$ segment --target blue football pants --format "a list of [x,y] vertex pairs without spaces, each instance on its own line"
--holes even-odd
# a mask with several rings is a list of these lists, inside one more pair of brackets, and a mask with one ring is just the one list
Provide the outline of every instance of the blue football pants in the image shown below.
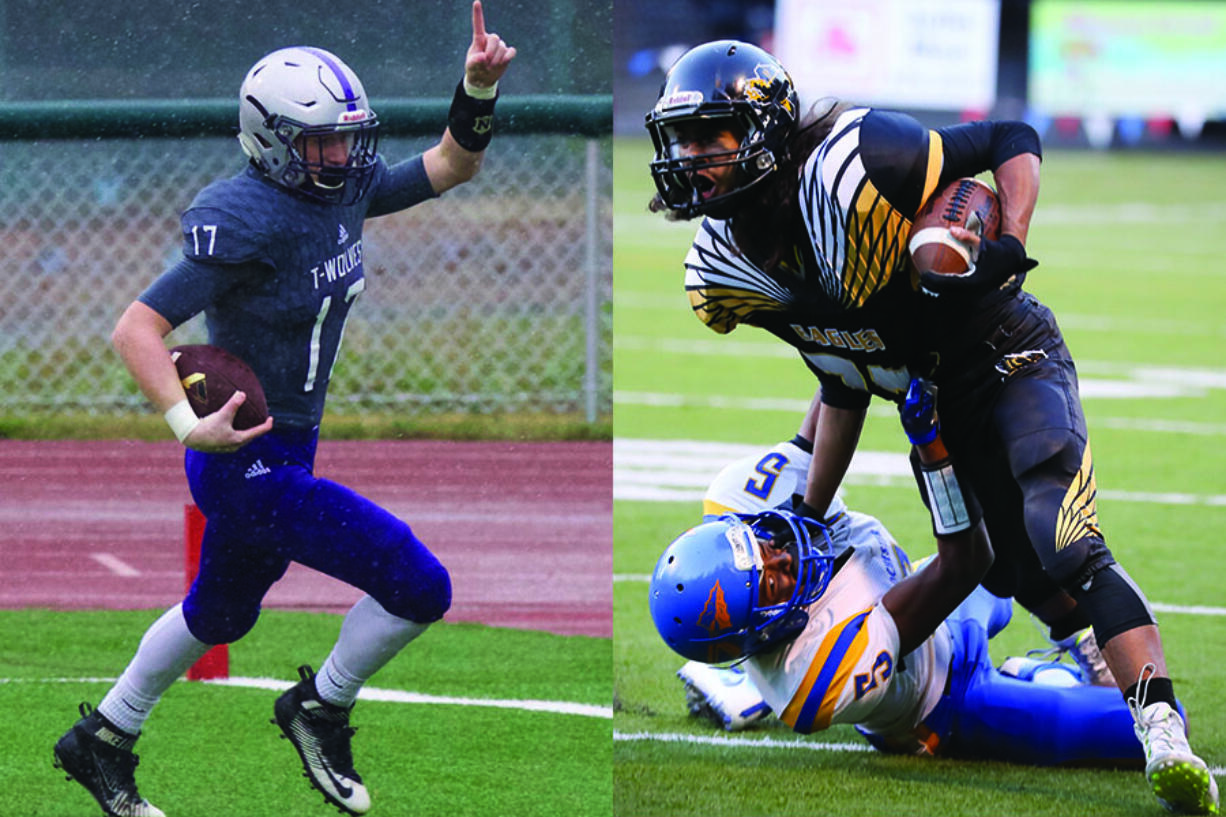
[[[1020,680],[995,670],[988,652],[988,638],[1003,627],[991,603],[975,602],[976,597],[995,598],[980,588],[946,621],[953,636],[954,653],[947,693],[924,723],[941,737],[938,755],[998,760],[1031,765],[1093,764],[1133,767],[1144,763],[1144,751],[1134,732],[1132,716],[1119,689],[1092,686],[1058,687]],[[985,612],[997,617],[990,620]]]
[[318,431],[274,430],[229,455],[187,451],[185,464],[191,495],[207,519],[202,545],[200,569],[182,609],[192,635],[208,644],[228,643],[239,639],[255,625],[266,591],[285,573],[292,560],[363,590],[393,615],[424,624],[439,620],[450,606],[451,586],[448,572],[402,520],[348,488],[312,474]]

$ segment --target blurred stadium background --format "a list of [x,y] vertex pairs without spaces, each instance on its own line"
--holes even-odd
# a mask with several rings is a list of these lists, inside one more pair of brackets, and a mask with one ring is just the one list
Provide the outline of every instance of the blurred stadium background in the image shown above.
[[[65,8],[25,0],[0,0],[0,233],[8,272],[0,281],[0,410],[5,434],[38,435],[55,426],[43,421],[66,413],[120,421],[148,411],[109,345],[109,333],[121,311],[179,252],[178,215],[205,183],[238,172],[246,162],[233,138],[239,85],[249,66],[268,50],[309,43],[335,51],[356,70],[386,125],[380,152],[395,162],[431,146],[445,126],[447,104],[461,73],[471,30],[468,0],[417,6],[385,2],[329,3],[313,0],[171,4],[150,0]],[[486,24],[520,51],[503,85],[499,135],[477,180],[436,201],[369,223],[365,237],[368,289],[350,321],[331,392],[330,414],[340,418],[381,412],[425,420],[436,415],[537,414],[539,435],[606,436],[611,414],[611,277],[610,4],[599,0],[495,0],[485,3]],[[205,336],[199,317],[172,335],[173,342],[198,342]],[[149,105],[203,122],[200,127],[174,127]]]
[[641,136],[643,113],[654,103],[665,68],[688,47],[703,41],[727,37],[753,41],[775,54],[790,71],[804,101],[830,95],[866,104],[910,111],[933,127],[969,118],[1023,118],[1038,127],[1047,147],[1138,148],[1226,148],[1226,3],[1213,0],[876,0],[849,3],[834,0],[678,0],[665,4],[640,0],[619,0],[616,5],[615,64],[615,133]]

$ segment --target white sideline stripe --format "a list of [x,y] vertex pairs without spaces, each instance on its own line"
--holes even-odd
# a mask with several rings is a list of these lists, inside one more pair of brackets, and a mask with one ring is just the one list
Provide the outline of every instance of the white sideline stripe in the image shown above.
[[1216,423],[1173,421],[1149,418],[1131,418],[1101,417],[1090,420],[1090,425],[1114,430],[1161,433],[1174,433],[1198,436],[1226,436],[1226,424]]
[[626,733],[614,731],[614,741],[650,741],[704,745],[796,749],[803,749],[819,751],[860,752],[874,751],[870,746],[856,743],[839,743],[815,742],[800,740],[779,740],[772,738],[752,738],[696,735],[677,733],[652,733],[648,732]]
[[1191,605],[1193,606],[1175,605],[1160,603],[1151,603],[1151,607],[1157,612],[1213,616],[1226,616],[1226,608],[1218,607]]
[[[759,398],[719,395],[705,396],[655,392],[642,392],[615,390],[613,394],[614,405],[635,405],[660,408],[688,407],[764,411],[804,412],[808,407],[810,398]],[[1081,398],[1094,399],[1140,399],[1151,398],[1168,399],[1204,397],[1206,389],[1201,385],[1189,383],[1119,380],[1083,377],[1078,380]]]
[[[614,730],[614,741],[650,741],[670,743],[776,749],[801,749],[817,751],[848,752],[873,752],[872,747],[862,744],[813,742],[801,740],[791,740],[785,741],[772,738],[748,738],[696,735],[677,733],[653,733],[647,732],[625,733]],[[1214,777],[1226,777],[1226,767],[1215,766],[1208,769]]]
[[[363,688],[359,693],[359,699],[387,702],[473,706],[547,712],[607,718],[612,719],[612,708],[571,702],[522,699],[484,699],[429,695],[389,689]],[[283,691],[293,686],[292,682],[277,679],[242,677],[230,677],[223,679],[207,680],[202,683],[215,685]]]
[[[525,699],[485,699],[445,696],[436,696],[390,689],[364,688],[359,693],[358,699],[398,703],[488,707],[612,719],[613,715],[612,707],[569,702]],[[207,680],[198,682],[203,684],[275,691],[283,691],[293,686],[293,682],[269,678],[231,677],[224,679]],[[0,678],[0,685],[26,683],[113,683],[119,679],[113,677],[61,677],[57,678],[28,679]],[[190,683],[180,678],[183,683]]]
[[98,552],[89,554],[90,558],[94,560],[115,574],[122,577],[135,577],[141,575],[141,571],[132,566],[115,556],[109,553]]
[[[761,445],[684,440],[661,440],[615,437],[613,443],[613,500],[680,502],[700,502],[708,485],[725,465],[735,459],[762,451]],[[854,454],[844,481],[845,486],[865,485],[914,488],[914,482],[906,454],[859,450]],[[1097,495],[1104,500],[1184,506],[1226,507],[1226,495],[1209,495],[1174,492],[1144,492],[1100,490]]]

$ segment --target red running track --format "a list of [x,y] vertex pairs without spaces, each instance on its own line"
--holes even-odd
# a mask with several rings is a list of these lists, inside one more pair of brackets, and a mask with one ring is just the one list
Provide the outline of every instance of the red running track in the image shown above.
[[[445,620],[603,637],[612,637],[612,445],[606,442],[538,443],[402,441],[322,441],[315,471],[367,496],[409,523],[452,573],[453,605]],[[175,442],[95,441],[0,441],[0,608],[113,609],[164,608],[181,600],[184,587],[184,504],[191,502],[182,468],[182,448]],[[294,564],[264,600],[267,608],[344,611],[361,595],[359,590]]]

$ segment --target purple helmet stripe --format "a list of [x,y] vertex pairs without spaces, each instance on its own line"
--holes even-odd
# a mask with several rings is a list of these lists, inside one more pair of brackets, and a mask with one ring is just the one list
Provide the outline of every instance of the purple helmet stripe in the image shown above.
[[348,110],[352,111],[357,109],[357,97],[342,67],[329,52],[313,47],[302,47],[303,50],[317,57],[329,67],[337,78],[345,95]]

